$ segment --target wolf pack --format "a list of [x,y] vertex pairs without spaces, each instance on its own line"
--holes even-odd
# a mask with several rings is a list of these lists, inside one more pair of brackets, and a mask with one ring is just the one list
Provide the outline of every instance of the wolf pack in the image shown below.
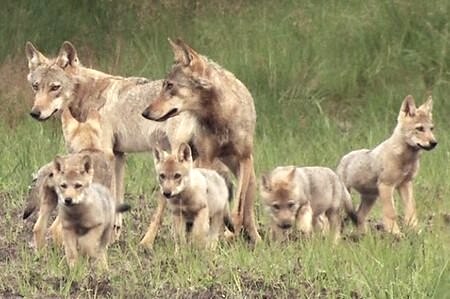
[[[405,227],[416,229],[418,225],[412,182],[418,171],[421,152],[433,149],[437,144],[433,131],[431,96],[418,108],[412,96],[407,95],[401,104],[396,126],[391,136],[372,149],[357,149],[342,157],[335,171],[326,167],[279,166],[256,179],[253,153],[256,118],[254,101],[247,87],[230,72],[196,51],[180,39],[168,40],[174,55],[174,63],[165,78],[161,80],[111,75],[82,65],[75,48],[69,41],[63,43],[56,58],[48,58],[27,41],[25,49],[29,69],[28,80],[34,92],[34,102],[30,115],[38,121],[44,121],[54,116],[60,118],[67,152],[40,168],[34,175],[23,216],[24,220],[37,210],[38,216],[33,229],[33,245],[38,251],[46,245],[48,221],[56,209],[57,215],[48,230],[52,240],[63,246],[68,266],[75,266],[80,255],[91,258],[104,268],[108,268],[107,247],[121,236],[123,212],[128,211],[132,204],[124,203],[124,182],[126,153],[153,152],[155,174],[149,174],[148,181],[157,179],[159,190],[151,221],[140,243],[145,248],[151,249],[158,234],[166,209],[170,210],[174,247],[193,246],[203,250],[213,250],[221,239],[230,242],[242,234],[252,245],[262,241],[255,218],[255,204],[258,184],[261,201],[270,219],[270,240],[286,242],[295,232],[307,237],[313,233],[331,234],[332,242],[338,242],[344,224],[350,219],[355,225],[358,233],[366,232],[366,218],[378,198],[382,202],[383,230],[396,236],[401,236],[393,201],[394,191],[398,191],[403,202]],[[351,189],[360,193],[361,200],[357,209],[352,206]]]

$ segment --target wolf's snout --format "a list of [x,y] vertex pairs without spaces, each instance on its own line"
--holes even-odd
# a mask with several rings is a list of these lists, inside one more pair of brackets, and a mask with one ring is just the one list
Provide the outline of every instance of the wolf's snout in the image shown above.
[[41,112],[39,110],[35,109],[33,109],[30,113],[30,114],[33,118],[38,119],[40,118]]
[[163,194],[166,198],[170,198],[171,196],[171,192],[169,191],[164,191]]
[[434,140],[430,142],[430,149],[432,149],[436,147],[438,143],[438,142]]
[[145,118],[148,119],[150,119],[150,117],[148,109],[145,109],[142,113],[141,115]]
[[66,197],[64,201],[66,205],[71,205],[73,203],[73,199],[70,197]]

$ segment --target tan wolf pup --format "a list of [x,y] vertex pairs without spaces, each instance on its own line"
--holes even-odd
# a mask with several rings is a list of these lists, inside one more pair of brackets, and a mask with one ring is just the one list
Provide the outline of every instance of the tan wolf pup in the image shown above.
[[192,154],[189,145],[182,143],[175,154],[170,154],[157,148],[154,151],[154,162],[161,192],[167,201],[173,216],[173,230],[176,244],[182,244],[186,242],[186,233],[190,233],[194,245],[201,247],[209,247],[214,248],[218,241],[219,237],[224,231],[224,224],[228,229],[233,230],[232,222],[230,217],[228,201],[230,197],[229,191],[225,180],[214,170],[198,168],[193,168]]
[[[102,132],[100,115],[95,109],[91,109],[88,114],[85,122],[78,122],[71,114],[69,109],[64,109],[62,116],[63,132],[67,147],[72,154],[63,157],[67,158],[71,157],[72,163],[78,165],[86,154],[90,155],[94,172],[93,182],[101,184],[106,187],[112,192],[114,191],[113,170],[113,163],[114,155],[110,152],[104,152],[101,147],[101,136]],[[33,229],[34,243],[36,249],[42,248],[45,243],[45,232],[48,220],[52,211],[57,207],[57,194],[55,193],[54,172],[54,163],[52,162],[41,167],[36,176],[29,194],[28,204],[24,212],[23,219],[28,218],[39,205],[39,215]],[[57,216],[50,228],[53,238],[57,243],[61,241],[61,226]]]
[[[33,107],[30,113],[33,118],[42,121],[49,119],[53,115],[59,115],[59,111],[69,108],[73,116],[79,121],[85,121],[88,111],[92,108],[98,110],[101,116],[103,130],[101,144],[102,149],[114,152],[114,179],[116,183],[116,190],[113,195],[119,203],[123,202],[125,157],[124,153],[135,152],[151,151],[154,145],[151,136],[157,129],[166,132],[172,144],[177,145],[183,142],[187,142],[191,139],[195,124],[193,118],[186,114],[178,116],[162,123],[148,121],[141,116],[142,110],[149,104],[149,98],[153,98],[160,92],[162,81],[151,81],[144,78],[114,76],[82,66],[75,48],[70,42],[64,42],[56,58],[47,58],[34,47],[31,43],[27,41],[25,50],[28,61],[29,70],[28,79],[35,94]],[[116,233],[120,234],[121,216],[119,215],[116,225]]]
[[295,225],[298,230],[309,235],[312,231],[313,227],[319,227],[323,226],[323,220],[320,218],[324,213],[329,223],[330,228],[334,235],[334,242],[339,239],[341,228],[341,219],[340,210],[344,208],[349,217],[356,222],[350,195],[345,187],[335,172],[328,168],[324,167],[305,167],[285,166],[276,168],[268,174],[262,176],[260,187],[261,196],[271,218],[271,224],[272,238],[275,240],[282,240],[286,238],[289,229]]
[[260,241],[260,237],[255,224],[254,207],[256,185],[253,161],[253,142],[256,119],[256,114],[253,99],[247,88],[230,72],[224,69],[204,56],[199,54],[181,40],[173,42],[169,39],[175,58],[175,63],[163,83],[159,95],[152,99],[150,105],[143,111],[142,115],[150,120],[163,121],[187,111],[194,116],[198,123],[198,128],[194,137],[194,144],[199,154],[199,168],[211,168],[217,158],[226,165],[238,178],[238,183],[235,203],[232,215],[235,232],[240,232],[242,225],[252,242]]
[[99,260],[104,268],[107,268],[107,257],[106,250],[113,237],[113,229],[116,213],[120,213],[129,209],[129,206],[123,204],[116,206],[110,190],[101,184],[93,182],[94,173],[93,162],[89,154],[85,154],[80,161],[76,155],[70,155],[64,158],[57,155],[54,161],[54,175],[55,189],[58,196],[58,213],[62,226],[63,243],[65,251],[66,258],[70,267],[74,266],[80,253]]
[[402,103],[398,117],[398,122],[391,137],[372,149],[364,149],[353,151],[343,157],[338,165],[337,172],[348,189],[355,188],[361,195],[361,203],[357,212],[358,225],[361,231],[365,231],[365,220],[367,215],[378,197],[380,198],[382,204],[384,229],[394,234],[400,234],[400,230],[397,224],[393,200],[394,189],[397,189],[404,203],[405,223],[412,227],[416,227],[418,223],[416,213],[412,181],[419,168],[419,159],[422,150],[431,150],[438,144],[433,134],[432,107],[432,100],[431,95],[427,101],[417,109],[413,97],[408,95]]

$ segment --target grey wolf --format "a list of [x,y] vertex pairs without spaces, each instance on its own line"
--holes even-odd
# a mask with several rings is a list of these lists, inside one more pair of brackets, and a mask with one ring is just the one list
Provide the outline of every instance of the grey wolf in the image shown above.
[[188,114],[193,115],[198,124],[193,141],[199,155],[198,166],[202,168],[211,168],[217,158],[230,169],[238,179],[236,199],[232,215],[235,232],[241,232],[242,226],[252,242],[260,241],[260,237],[255,224],[254,209],[256,182],[253,161],[253,142],[256,119],[256,114],[253,99],[247,88],[231,73],[197,52],[181,40],[175,42],[169,41],[175,57],[175,63],[163,83],[159,94],[153,98],[147,108],[143,111],[142,115],[150,120],[163,121],[179,115]]
[[397,222],[393,199],[394,190],[398,190],[404,203],[405,223],[414,228],[418,223],[416,214],[415,201],[413,195],[413,179],[419,170],[419,161],[422,150],[431,150],[438,144],[433,134],[432,107],[432,100],[431,95],[427,101],[417,109],[413,97],[409,95],[404,99],[399,112],[396,126],[391,136],[373,149],[363,149],[350,152],[341,159],[337,169],[339,175],[348,189],[354,189],[361,194],[361,202],[357,211],[358,225],[361,232],[365,231],[365,220],[367,215],[378,197],[380,198],[382,205],[384,229],[396,235],[401,234]]
[[272,238],[275,240],[284,240],[287,236],[288,230],[295,225],[298,230],[307,234],[310,234],[314,226],[323,226],[322,214],[326,216],[331,230],[334,234],[334,241],[338,240],[341,228],[341,220],[340,211],[343,207],[350,218],[355,219],[353,208],[350,195],[345,187],[335,172],[328,168],[324,167],[305,167],[285,166],[276,168],[268,174],[262,176],[260,187],[261,196],[269,214],[271,219],[271,224]]
[[233,229],[229,212],[229,207],[228,200],[230,196],[225,180],[214,170],[198,168],[193,168],[193,163],[191,149],[186,143],[182,143],[175,154],[170,154],[155,147],[154,154],[154,162],[161,193],[167,202],[172,213],[173,217],[173,228],[176,244],[182,244],[186,242],[186,232],[190,233],[194,245],[201,247],[215,247],[220,236],[224,230],[224,223],[229,229]]
[[[29,73],[27,77],[35,94],[33,106],[30,113],[33,118],[42,121],[49,119],[53,115],[59,115],[64,108],[68,108],[76,120],[84,122],[90,109],[98,110],[101,116],[103,133],[101,142],[103,150],[114,153],[114,179],[116,183],[114,195],[118,203],[123,202],[124,188],[123,182],[125,162],[125,153],[151,151],[154,145],[151,136],[155,131],[160,130],[166,132],[170,139],[172,145],[190,141],[196,122],[186,114],[175,117],[165,122],[150,122],[141,117],[141,112],[148,104],[149,99],[157,95],[161,89],[162,81],[151,81],[144,78],[131,77],[127,78],[111,75],[83,66],[80,61],[75,47],[69,42],[64,42],[56,58],[48,58],[36,49],[31,43],[27,41],[25,50],[28,61]],[[119,215],[116,225],[116,234],[120,233],[121,218]]]
[[[65,159],[69,159],[70,163],[76,165],[81,165],[81,161],[85,155],[89,155],[91,160],[94,173],[93,181],[103,185],[112,192],[115,190],[113,177],[114,157],[112,153],[104,152],[100,145],[102,131],[101,124],[101,116],[94,108],[89,111],[85,122],[78,122],[71,114],[69,109],[65,109],[62,114],[63,133],[66,142],[66,146],[72,154],[62,157]],[[57,207],[57,195],[55,190],[54,173],[54,163],[52,162],[41,167],[37,174],[34,182],[29,194],[28,204],[24,213],[24,220],[39,206],[39,215],[33,229],[34,243],[36,249],[42,248],[45,243],[45,232],[48,220],[52,211]],[[61,239],[61,227],[58,216],[50,228],[54,240],[58,243]]]
[[123,204],[116,207],[115,202],[109,189],[101,184],[93,182],[94,173],[93,162],[89,154],[85,154],[80,160],[75,156],[62,157],[57,156],[54,161],[54,174],[55,190],[58,197],[58,215],[60,219],[62,227],[62,235],[66,258],[70,267],[74,266],[78,258],[79,253],[83,254],[100,261],[103,267],[107,269],[107,257],[106,250],[113,237],[113,229],[116,213],[126,211],[129,207]]

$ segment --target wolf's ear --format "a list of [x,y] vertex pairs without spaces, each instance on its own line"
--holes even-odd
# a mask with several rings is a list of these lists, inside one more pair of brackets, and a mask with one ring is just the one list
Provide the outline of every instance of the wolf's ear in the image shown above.
[[32,71],[34,70],[40,65],[48,62],[48,59],[41,53],[35,48],[31,42],[27,41],[26,44],[25,48],[26,58],[27,56],[29,70]]
[[211,90],[213,86],[213,84],[208,80],[204,78],[197,78],[193,80],[196,87],[200,89],[207,90]]
[[65,69],[69,65],[73,66],[77,66],[79,63],[79,61],[75,47],[70,42],[66,41],[62,44],[62,45],[60,49],[59,54],[56,60],[56,62],[61,68]]
[[424,103],[418,108],[423,111],[424,111],[428,114],[431,115],[433,106],[433,103],[432,96],[430,95],[425,103]]
[[411,95],[407,95],[409,96],[406,96],[402,103],[399,115],[399,119],[401,117],[409,116],[410,117],[414,117],[416,112],[416,106],[414,100],[414,99]]
[[86,173],[90,173],[93,169],[93,165],[92,158],[91,159],[90,155],[84,155],[81,162],[83,167],[83,169]]
[[63,164],[63,159],[60,155],[56,156],[53,162],[54,170],[55,170],[57,174],[58,173],[63,171],[63,167],[64,163]]
[[271,184],[270,182],[270,178],[269,174],[264,174],[261,176],[260,187],[261,185],[261,190],[265,192],[271,192],[272,190]]
[[179,162],[192,162],[192,154],[190,146],[186,143],[182,143],[179,148],[178,150],[177,157]]
[[191,68],[194,72],[199,73],[203,72],[204,66],[203,60],[198,53],[183,41],[179,38],[174,42],[169,38],[168,40],[172,48],[173,54],[174,52],[174,57],[175,63],[181,64],[182,66]]

